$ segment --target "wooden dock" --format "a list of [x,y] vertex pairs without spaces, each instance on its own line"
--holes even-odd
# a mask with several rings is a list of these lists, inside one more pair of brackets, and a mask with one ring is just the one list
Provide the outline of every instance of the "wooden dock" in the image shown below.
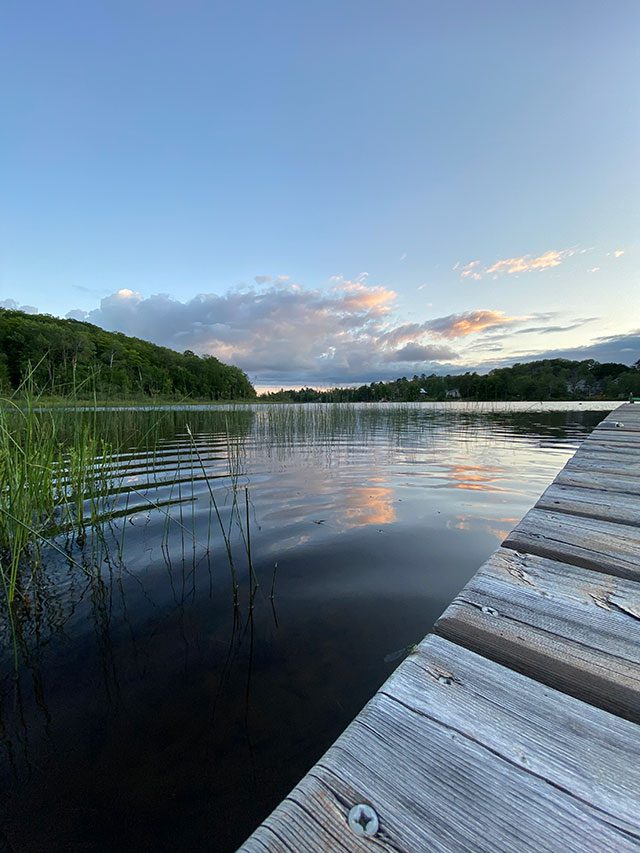
[[[611,414],[590,435],[533,508],[451,604],[419,647],[404,661],[329,750],[240,849],[249,853],[269,851],[617,851],[640,851],[640,404],[625,404]],[[360,803],[370,808],[352,811]]]

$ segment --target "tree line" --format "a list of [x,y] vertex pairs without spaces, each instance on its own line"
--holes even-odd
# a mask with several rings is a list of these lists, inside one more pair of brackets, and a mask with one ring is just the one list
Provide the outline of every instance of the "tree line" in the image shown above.
[[244,372],[237,367],[226,365],[213,356],[199,356],[189,350],[182,353],[116,332],[110,332],[85,322],[39,314],[33,315],[14,310],[0,309],[0,392],[7,393],[17,390],[27,375],[39,390],[54,396],[89,396],[95,393],[107,397],[137,397],[141,396],[182,397],[217,400],[255,398],[255,390]]
[[532,401],[598,399],[627,399],[631,393],[640,397],[640,361],[631,366],[619,363],[600,363],[592,359],[580,361],[561,359],[545,359],[492,370],[485,375],[472,372],[456,375],[421,374],[385,382],[380,381],[349,388],[281,390],[264,394],[260,397],[270,401],[301,402],[355,402],[406,401],[459,399],[483,401],[505,401],[528,400]]

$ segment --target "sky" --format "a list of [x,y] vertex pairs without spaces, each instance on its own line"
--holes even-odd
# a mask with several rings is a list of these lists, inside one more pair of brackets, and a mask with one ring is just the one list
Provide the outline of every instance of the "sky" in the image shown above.
[[78,318],[175,348],[213,354],[246,370],[258,387],[346,384],[435,372],[457,372],[552,356],[633,362],[640,358],[640,86],[640,4],[635,0],[252,0],[3,0],[0,17],[0,305]]

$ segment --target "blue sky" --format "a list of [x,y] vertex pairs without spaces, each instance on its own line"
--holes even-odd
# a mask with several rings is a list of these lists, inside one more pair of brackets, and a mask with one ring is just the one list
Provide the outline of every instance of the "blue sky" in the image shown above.
[[243,366],[259,384],[318,384],[477,367],[564,351],[635,361],[640,325],[639,243],[640,149],[640,4],[634,0],[529,0],[364,1],[216,2],[201,0],[6,0],[0,13],[0,69],[3,128],[0,144],[0,304],[23,304],[51,314],[76,316],[171,346],[211,352]]

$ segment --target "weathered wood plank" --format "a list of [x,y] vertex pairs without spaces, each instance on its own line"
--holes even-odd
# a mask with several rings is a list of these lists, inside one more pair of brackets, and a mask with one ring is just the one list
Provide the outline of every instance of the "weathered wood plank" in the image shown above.
[[636,464],[640,453],[640,449],[630,451],[625,448],[605,448],[598,445],[591,448],[585,448],[584,444],[576,453],[574,457],[566,463],[568,467],[577,457],[582,462],[589,460],[599,463],[614,463],[619,466],[623,467],[628,464]]
[[[592,473],[604,473],[623,476],[629,478],[640,478],[640,462],[637,455],[633,462],[626,457],[604,456],[584,453],[586,454],[576,455],[566,463],[565,470],[578,471],[586,471]],[[640,493],[640,479],[637,486]]]
[[624,717],[640,723],[640,584],[589,571],[534,555],[523,555],[501,547],[484,565],[437,621],[434,631],[444,637],[564,692]]
[[612,410],[609,415],[608,418],[615,420],[621,419],[628,415],[640,419],[640,404],[636,403],[630,403],[626,402],[621,404]]
[[595,435],[606,432],[628,433],[637,433],[640,427],[640,418],[625,416],[627,415],[621,415],[622,420],[613,418],[600,423],[592,433]]
[[613,410],[600,421],[594,431],[609,429],[622,429],[640,426],[640,404],[623,404]]
[[639,444],[638,447],[630,447],[624,444],[613,444],[594,443],[588,444],[584,441],[572,458],[579,457],[577,458],[609,459],[619,460],[626,459],[632,462],[637,461]]
[[640,443],[619,441],[620,440],[612,439],[606,441],[594,442],[587,444],[586,440],[581,446],[587,451],[595,449],[607,450],[613,452],[617,452],[636,453],[640,451]]
[[637,478],[600,472],[596,472],[566,467],[559,472],[554,483],[563,485],[608,492],[636,495],[640,492],[640,484]]
[[592,432],[593,441],[607,441],[610,439],[617,439],[633,441],[637,441],[640,433],[640,425],[625,423],[624,426],[618,427],[611,426],[599,427]]
[[637,439],[640,428],[640,404],[634,409],[621,410],[622,408],[615,410],[606,418],[601,421],[591,434],[594,439],[605,434],[613,435],[616,434],[633,439]]
[[[632,851],[640,846],[640,744],[633,724],[553,690],[438,637],[429,636],[400,667],[320,761],[247,842],[242,850],[303,851],[331,850],[456,851],[540,851],[569,850]],[[380,830],[374,838],[358,839],[347,826],[348,809],[357,802],[370,803],[379,815]],[[316,827],[321,827],[325,836],[316,835]]]
[[526,553],[535,554],[608,574],[640,581],[640,529],[631,526],[534,508],[522,520],[504,541],[503,546]]
[[620,493],[613,496],[609,493],[594,489],[575,488],[554,482],[543,494],[536,505],[536,508],[593,518],[617,523],[635,526],[640,526],[640,493],[634,495],[630,494]]

